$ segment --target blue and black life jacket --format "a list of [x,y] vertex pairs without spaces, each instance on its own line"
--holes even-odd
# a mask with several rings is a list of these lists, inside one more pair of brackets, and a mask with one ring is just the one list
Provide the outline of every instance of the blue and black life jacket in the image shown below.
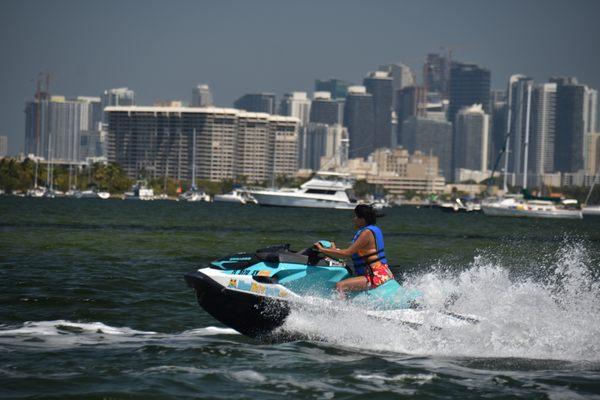
[[[374,235],[376,247],[376,251],[372,253],[361,256],[356,253],[352,255],[352,258],[354,265],[356,275],[364,275],[367,267],[376,262],[379,261],[388,265],[388,262],[384,250],[384,244],[383,235],[381,229],[374,225],[368,225],[358,230],[354,235],[353,244],[365,230],[370,230]],[[366,261],[369,257],[371,257],[375,255],[378,257],[372,260]]]

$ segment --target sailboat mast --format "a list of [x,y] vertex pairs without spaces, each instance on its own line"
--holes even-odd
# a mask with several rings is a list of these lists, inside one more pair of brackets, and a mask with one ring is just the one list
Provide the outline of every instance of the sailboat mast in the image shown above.
[[194,127],[193,132],[193,140],[192,159],[192,188],[195,189],[196,187],[195,174],[196,164],[195,160],[196,144],[196,130]]
[[36,157],[35,166],[35,170],[34,185],[34,189],[37,189],[38,187],[38,167],[39,161]]
[[531,91],[532,87],[531,82],[528,82],[527,89],[527,98],[526,121],[526,127],[524,147],[524,153],[523,176],[523,189],[527,189],[527,181],[528,159],[529,136],[530,124],[530,120],[531,98]]

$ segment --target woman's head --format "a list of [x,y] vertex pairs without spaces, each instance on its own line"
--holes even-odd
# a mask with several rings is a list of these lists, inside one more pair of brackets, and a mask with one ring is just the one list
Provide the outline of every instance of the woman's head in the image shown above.
[[364,226],[376,224],[376,220],[379,215],[375,211],[372,206],[365,204],[360,204],[355,207],[354,211],[355,217],[355,224],[356,228],[360,228]]

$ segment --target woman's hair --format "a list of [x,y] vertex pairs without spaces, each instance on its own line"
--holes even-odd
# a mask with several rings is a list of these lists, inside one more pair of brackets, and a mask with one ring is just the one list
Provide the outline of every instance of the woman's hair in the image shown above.
[[355,207],[354,212],[357,217],[364,219],[367,225],[375,225],[377,217],[383,217],[383,214],[379,214],[374,210],[372,206],[365,204],[360,204]]

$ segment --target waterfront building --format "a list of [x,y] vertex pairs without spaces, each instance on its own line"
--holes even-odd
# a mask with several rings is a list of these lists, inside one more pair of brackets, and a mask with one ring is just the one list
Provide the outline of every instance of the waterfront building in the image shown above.
[[[531,144],[529,150],[530,164],[529,173],[536,177],[553,172],[554,168],[555,138],[555,127],[556,95],[557,87],[556,83],[545,83],[534,87],[532,98]],[[536,182],[540,178],[535,178]]]
[[101,99],[96,97],[85,97],[81,96],[74,99],[68,99],[63,96],[52,96],[44,93],[33,101],[27,102],[25,112],[26,116],[25,153],[30,154],[60,163],[72,163],[83,160],[80,154],[81,138],[81,131],[91,131],[97,129],[99,123],[102,116],[101,109]]
[[401,147],[391,149],[376,149],[369,158],[377,165],[377,174],[367,176],[367,182],[376,185],[380,185],[392,195],[400,195],[408,190],[412,190],[427,193],[442,192],[444,189],[445,182],[443,177],[438,175],[438,157],[425,154],[417,150],[411,154],[408,150]]
[[327,80],[321,80],[317,79],[315,82],[315,92],[330,92],[333,99],[342,99],[346,97],[348,89],[352,84],[348,82],[336,78],[332,78]]
[[491,76],[490,71],[475,64],[470,64],[453,62],[450,71],[449,96],[450,104],[449,103],[448,121],[454,121],[456,115],[460,109],[476,104],[481,104],[486,115],[490,113],[490,82]]
[[251,94],[246,94],[235,101],[233,105],[236,109],[244,110],[250,112],[258,112],[272,114],[276,114],[276,99],[275,94],[271,93],[249,93]]
[[307,96],[307,92],[291,92],[284,95],[280,105],[280,113],[281,115],[294,117],[299,119],[302,125],[306,125],[309,121],[310,116],[311,100]]
[[450,71],[451,60],[449,58],[439,54],[432,53],[427,55],[427,59],[423,67],[423,76],[424,86],[427,92],[432,93],[438,93],[442,99],[449,99],[449,93]]
[[370,72],[365,78],[363,82],[367,92],[372,94],[374,115],[374,131],[373,144],[374,148],[387,147],[395,147],[396,143],[396,139],[395,134],[392,138],[392,114],[393,80],[386,72],[380,71]]
[[453,133],[452,124],[447,121],[442,121],[434,120],[422,117],[413,116],[403,121],[402,134],[403,141],[401,145],[411,152],[420,151],[425,154],[438,157],[439,174],[445,177],[446,181],[452,181],[452,153]]
[[298,157],[299,151],[299,121],[295,118],[276,116],[269,116],[269,124],[271,131],[271,135],[274,139],[273,154],[273,177],[284,176],[292,176],[296,174],[299,169],[299,161]]
[[366,92],[365,86],[351,86],[348,89],[344,110],[344,126],[348,129],[349,139],[349,158],[361,157],[365,158],[375,149],[374,142],[375,133],[374,132],[374,113],[373,96]]
[[585,115],[584,111],[586,87],[577,83],[577,80],[573,78],[552,78],[551,81],[557,84],[556,101],[555,153],[554,164],[554,170],[561,172],[576,172],[584,168],[584,155]]
[[213,100],[212,92],[207,84],[200,84],[192,89],[192,98],[191,107],[210,107],[214,105]]
[[463,168],[472,170],[487,171],[488,162],[489,115],[484,112],[480,103],[470,107],[466,107],[460,110],[456,116],[454,133],[455,137],[454,158],[454,169]]
[[302,129],[301,144],[301,168],[314,170],[327,169],[334,169],[343,164],[346,160],[348,156],[348,130],[339,124],[330,125],[321,123],[311,123]]
[[[234,109],[209,107],[203,108],[179,107],[110,107],[106,109],[109,118],[107,147],[108,161],[119,163],[129,177],[136,178],[143,171],[150,179],[167,176],[178,180],[191,179],[192,165],[195,158],[196,178],[217,181],[228,179],[245,180],[249,182],[268,182],[276,175],[293,175],[297,170],[297,144],[299,121],[295,118],[269,115],[265,113],[252,113]],[[195,135],[196,151],[192,147]]]
[[0,158],[6,157],[8,153],[8,137],[3,135],[0,135]]
[[344,102],[340,100],[335,100],[331,99],[331,94],[328,92],[315,92],[313,96],[310,112],[309,122],[314,123],[318,123],[332,125],[343,123],[343,110]]

